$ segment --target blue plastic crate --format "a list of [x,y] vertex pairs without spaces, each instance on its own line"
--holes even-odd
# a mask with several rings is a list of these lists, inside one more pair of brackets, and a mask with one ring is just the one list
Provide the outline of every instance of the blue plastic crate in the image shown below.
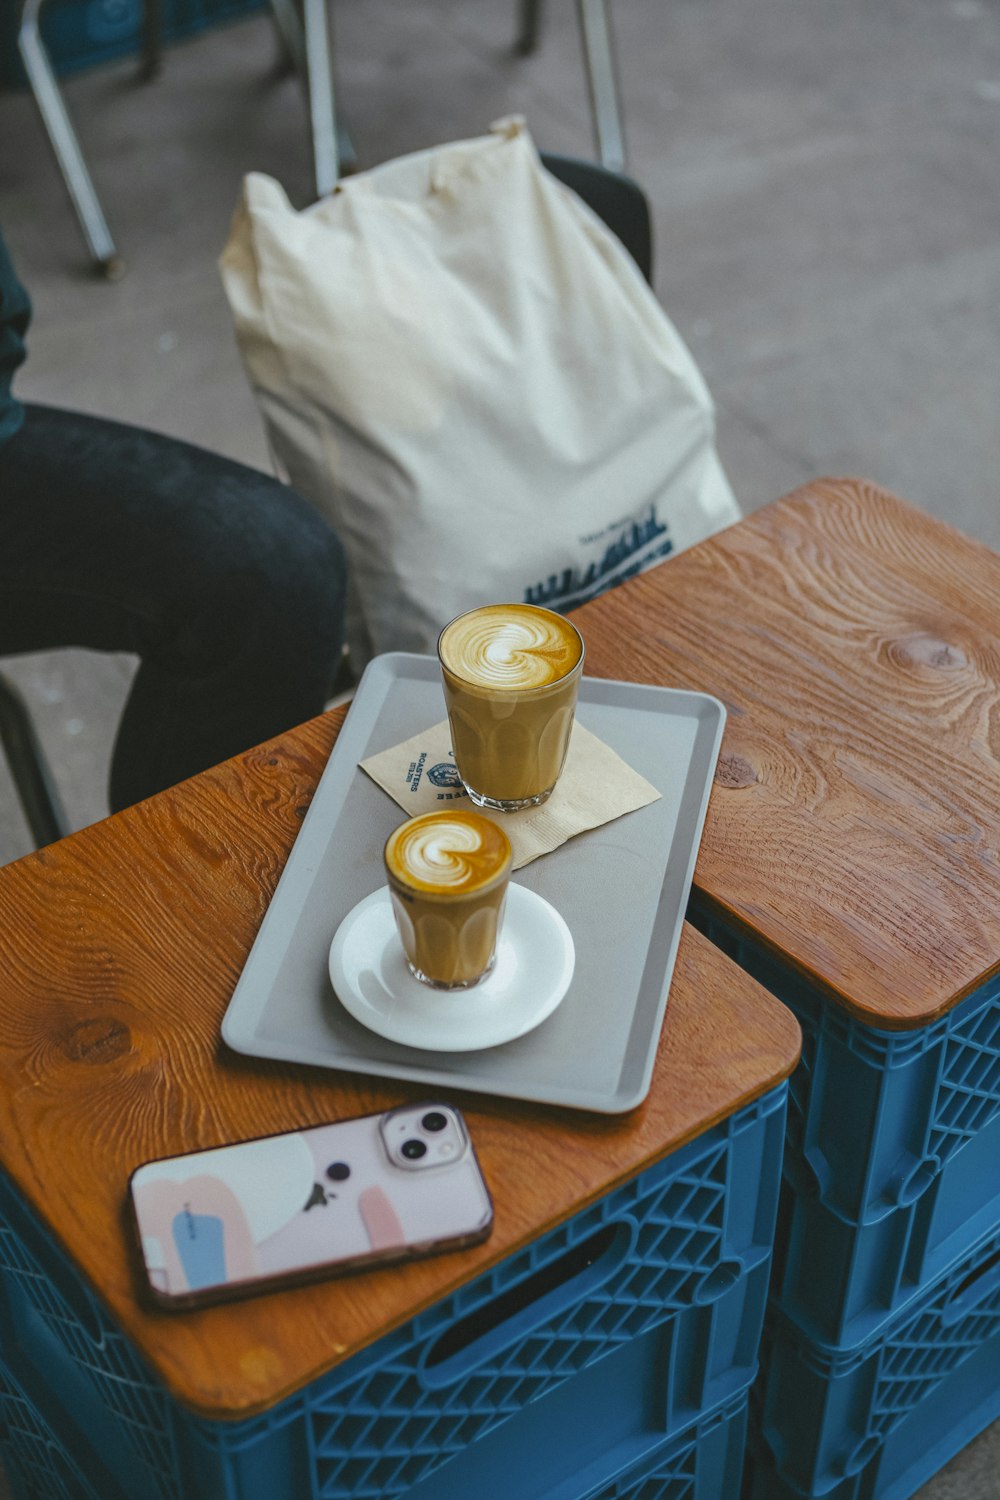
[[410,1500],[545,1500],[585,1469],[594,1483],[646,1462],[672,1436],[747,1387],[755,1367],[767,1288],[784,1130],[786,1088],[783,1084],[259,1418],[210,1423],[180,1410],[8,1184],[0,1185],[0,1280],[6,1303],[4,1338],[62,1405],[74,1454],[100,1450],[128,1500],[267,1500],[285,1492],[299,1500]]
[[766,1461],[758,1458],[755,1500],[774,1500],[766,1482],[779,1474],[789,1493],[849,1500],[886,1500],[907,1495],[1000,1414],[1000,1231],[995,1229],[886,1326],[878,1336],[848,1349],[813,1343],[784,1314],[769,1315],[753,1421],[765,1446]]
[[96,1488],[59,1435],[57,1425],[48,1420],[40,1403],[29,1394],[0,1358],[0,1454],[13,1500],[117,1500],[105,1479],[101,1488]]
[[573,1488],[559,1488],[548,1500],[738,1500],[744,1467],[747,1414],[747,1397],[745,1393],[730,1400],[701,1418],[693,1427],[666,1441],[638,1467],[632,1467],[610,1482],[600,1482],[597,1488],[579,1488],[580,1482],[586,1484],[585,1476],[575,1476]]
[[[551,1500],[738,1500],[745,1459],[747,1396],[744,1392],[699,1419],[692,1427],[660,1444],[644,1463],[630,1467],[610,1482],[599,1481],[597,1488],[588,1487],[585,1473],[574,1479],[571,1487],[552,1492]],[[107,1483],[97,1492],[72,1456],[72,1451],[0,1362],[0,1450],[13,1500],[116,1500]],[[271,1500],[289,1493],[281,1481]]]
[[[41,34],[56,72],[64,73],[134,54],[140,49],[144,10],[143,0],[49,0],[43,9],[40,24]],[[262,7],[267,0],[161,0],[163,40],[176,40],[210,26],[238,18]],[[0,7],[0,85],[25,86],[27,82],[17,47],[17,6],[6,4]]]
[[824,1203],[854,1223],[871,1222],[917,1201],[954,1162],[955,1192],[966,1193],[966,1218],[982,1210],[984,1188],[995,1176],[995,1150],[985,1128],[1000,1115],[1000,972],[937,1021],[906,1032],[866,1027],[805,981],[801,975],[714,913],[695,893],[688,916],[704,934],[795,1012],[803,1033],[803,1058],[791,1081],[786,1172],[799,1193],[818,1195]]
[[997,1114],[970,1144],[953,1156],[920,1197],[869,1223],[856,1224],[825,1205],[819,1197],[798,1191],[786,1180],[781,1193],[771,1289],[772,1297],[812,1340],[849,1347],[875,1335],[879,1328],[1000,1221],[1000,1118]]

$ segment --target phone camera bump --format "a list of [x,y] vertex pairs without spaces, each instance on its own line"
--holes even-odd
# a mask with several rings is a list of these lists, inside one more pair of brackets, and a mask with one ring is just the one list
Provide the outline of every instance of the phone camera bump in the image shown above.
[[421,1158],[427,1153],[427,1147],[425,1143],[418,1139],[409,1139],[402,1144],[401,1153],[404,1158],[413,1161]]
[[421,1124],[423,1129],[427,1132],[436,1133],[446,1129],[448,1122],[447,1116],[443,1113],[439,1111],[432,1111],[427,1113],[422,1117]]

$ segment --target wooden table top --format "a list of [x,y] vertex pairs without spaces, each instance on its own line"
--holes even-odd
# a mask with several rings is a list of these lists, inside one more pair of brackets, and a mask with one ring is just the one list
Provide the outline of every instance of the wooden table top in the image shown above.
[[219,1040],[222,1016],[344,715],[339,710],[0,871],[0,1154],[17,1187],[72,1256],[135,1344],[184,1406],[212,1419],[238,1419],[266,1410],[362,1347],[405,1321],[784,1079],[798,1060],[799,1030],[790,1013],[689,927],[684,929],[650,1093],[639,1109],[613,1118],[448,1093],[463,1106],[496,1207],[492,1238],[474,1249],[185,1314],[149,1309],[140,1301],[125,1204],[128,1177],[144,1160],[364,1113],[428,1095],[425,1088],[236,1056]]
[[591,674],[708,691],[726,703],[729,717],[695,878],[696,889],[710,903],[865,1023],[891,1030],[925,1025],[1000,969],[1000,556],[872,485],[856,480],[822,480],[804,488],[576,612]]

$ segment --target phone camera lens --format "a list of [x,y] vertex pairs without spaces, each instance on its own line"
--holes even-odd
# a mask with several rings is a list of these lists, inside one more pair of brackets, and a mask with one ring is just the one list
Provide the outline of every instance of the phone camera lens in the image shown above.
[[419,1159],[425,1155],[427,1151],[427,1147],[424,1142],[417,1139],[409,1139],[402,1144],[401,1151],[402,1155],[409,1160],[415,1160]]
[[424,1115],[421,1122],[423,1129],[429,1132],[439,1132],[445,1129],[448,1123],[447,1117],[442,1113],[438,1111],[432,1111]]

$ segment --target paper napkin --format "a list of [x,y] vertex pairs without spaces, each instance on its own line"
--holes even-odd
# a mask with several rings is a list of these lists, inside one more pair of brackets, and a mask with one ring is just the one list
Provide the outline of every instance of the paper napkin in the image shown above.
[[[549,799],[541,806],[505,814],[482,808],[478,810],[501,825],[511,839],[515,868],[520,868],[586,830],[597,827],[658,800],[661,794],[604,742],[575,722],[563,774]],[[456,801],[468,807],[473,805],[461,784],[451,751],[450,727],[446,719],[423,732],[360,763],[362,769],[411,816],[441,810]]]

